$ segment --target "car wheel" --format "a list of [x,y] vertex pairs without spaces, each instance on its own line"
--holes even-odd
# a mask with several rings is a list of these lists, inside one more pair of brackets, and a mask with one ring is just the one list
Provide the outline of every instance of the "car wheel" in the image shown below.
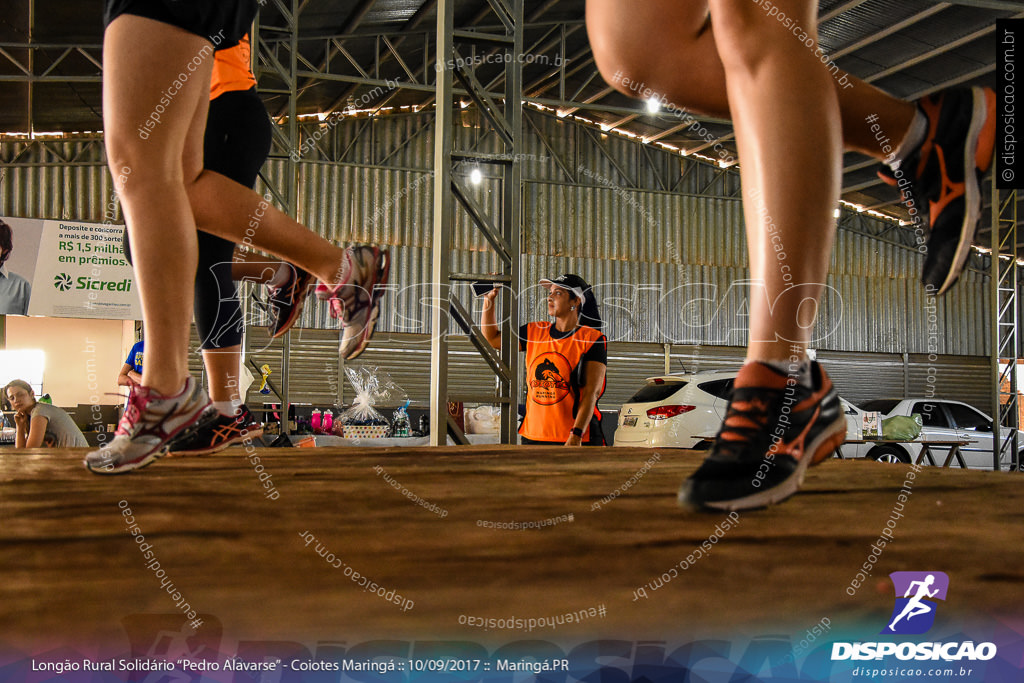
[[874,448],[867,455],[868,458],[879,462],[890,463],[900,463],[909,464],[911,460],[908,454],[903,450],[894,446],[882,445]]

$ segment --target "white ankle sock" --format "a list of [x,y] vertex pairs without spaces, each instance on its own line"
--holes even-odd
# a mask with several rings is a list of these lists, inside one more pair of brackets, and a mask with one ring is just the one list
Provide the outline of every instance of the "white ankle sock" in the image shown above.
[[175,397],[184,395],[185,392],[188,387],[188,380],[186,379],[182,386],[177,390],[175,392],[166,394],[158,392],[151,390],[151,392],[161,399]]
[[900,165],[907,157],[914,150],[924,141],[928,128],[928,120],[919,107],[915,111],[915,116],[906,134],[891,158],[885,161],[894,171],[898,169]]
[[237,410],[242,404],[240,400],[236,401],[228,400],[230,401],[213,401],[212,403],[221,415],[228,416],[234,416]]

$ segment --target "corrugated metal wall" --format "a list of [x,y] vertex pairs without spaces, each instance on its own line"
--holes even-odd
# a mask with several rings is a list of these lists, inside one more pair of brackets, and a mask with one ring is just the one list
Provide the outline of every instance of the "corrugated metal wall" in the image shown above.
[[121,222],[120,208],[117,203],[112,180],[103,162],[102,140],[93,139],[53,142],[47,142],[42,152],[38,146],[19,142],[0,142],[0,215],[102,222],[107,207],[113,197],[114,222]]
[[[930,360],[928,354],[888,354],[825,351],[819,355],[842,396],[853,403],[884,397],[931,397],[963,400],[991,414],[990,361],[984,356],[937,356]],[[290,371],[290,401],[325,406],[340,406],[352,403],[354,393],[337,353],[338,336],[335,330],[296,329],[291,338]],[[355,367],[374,367],[388,373],[418,407],[429,405],[430,357],[430,336],[420,334],[380,333],[361,358],[349,364]],[[666,346],[651,343],[613,342],[609,344],[607,384],[601,407],[615,411],[640,387],[644,378],[665,373]],[[493,374],[465,337],[452,337],[449,373],[452,393],[466,392],[474,396],[493,394],[495,383]],[[667,350],[671,374],[710,370],[736,370],[743,362],[745,350],[742,346],[669,345]],[[248,331],[249,358],[259,367],[266,363],[272,368],[271,381],[279,384],[283,341],[269,339],[264,329],[252,327]],[[258,393],[260,374],[249,366],[257,380],[249,390],[247,402],[254,407],[275,400]],[[196,350],[199,342],[193,331],[190,369],[195,377],[203,377],[202,357]]]
[[[642,152],[639,143],[529,111],[524,158],[524,223],[522,315],[543,315],[543,291],[533,285],[542,277],[576,271],[598,287],[610,338],[617,341],[743,345],[746,335],[746,256],[741,202],[735,197],[737,175],[656,150]],[[433,188],[430,175],[433,136],[428,114],[338,123],[320,143],[345,162],[382,162],[399,168],[361,168],[313,163],[301,163],[302,195],[299,215],[337,239],[369,240],[392,245],[399,270],[393,276],[393,294],[381,325],[383,331],[418,332],[429,318],[425,298],[430,255],[428,242]],[[949,296],[930,303],[917,281],[923,257],[915,251],[850,231],[839,230],[815,337],[818,349],[985,355],[990,347],[987,276],[969,270]],[[484,241],[461,214],[452,257],[454,270],[485,272],[498,267]],[[487,152],[499,151],[495,138],[482,132],[471,112],[456,132],[462,144]],[[326,308],[312,308],[300,324],[322,327]],[[480,199],[496,210],[497,186],[479,189]],[[720,196],[694,195],[710,185]],[[680,178],[685,174],[674,192],[662,190]],[[934,334],[929,338],[929,314]]]
[[[736,174],[641,146],[637,142],[528,110],[524,161],[523,317],[543,316],[542,290],[531,286],[541,277],[576,271],[597,286],[612,341],[741,346],[745,341],[745,291],[738,283],[746,277],[745,243]],[[342,121],[329,130],[300,165],[298,217],[332,239],[380,242],[393,250],[392,284],[378,329],[386,333],[424,333],[429,319],[429,231],[432,207],[432,113]],[[916,252],[851,231],[839,230],[814,345],[823,350],[984,356],[990,348],[988,276],[969,270],[950,294],[931,306],[917,282],[922,257]],[[0,214],[101,221],[113,190],[97,141],[46,143],[52,153],[42,156],[30,149],[12,166],[0,178]],[[452,258],[454,270],[486,272],[497,268],[496,259],[465,216],[460,214]],[[457,136],[482,151],[497,151],[496,142],[468,112]],[[326,306],[311,300],[298,325],[312,329],[332,326]],[[496,212],[499,195],[497,180],[486,180],[476,191],[481,202]],[[279,184],[284,166],[273,160],[263,169],[272,184]],[[6,143],[0,150],[3,159],[15,160],[24,143]],[[695,192],[709,187],[720,196],[696,196]],[[341,159],[343,164],[317,161],[320,157]]]

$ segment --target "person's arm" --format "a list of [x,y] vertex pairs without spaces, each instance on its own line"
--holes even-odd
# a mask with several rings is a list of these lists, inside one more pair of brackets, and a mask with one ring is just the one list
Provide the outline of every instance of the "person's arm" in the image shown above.
[[132,366],[126,363],[123,366],[118,376],[117,381],[118,385],[131,387],[141,383],[141,375],[134,370]]
[[[607,366],[603,363],[592,361],[586,361],[584,365],[585,383],[581,392],[581,403],[575,419],[574,428],[584,431],[592,418],[597,401],[604,385]],[[582,442],[582,438],[570,432],[564,446],[579,446]]]
[[31,294],[31,285],[25,280],[24,292],[21,298],[21,306],[20,304],[21,312],[20,310],[21,315],[28,315],[28,310]]
[[30,418],[28,414],[18,410],[14,415],[14,419],[16,431],[15,444],[16,448],[25,448],[30,425]]
[[484,302],[481,317],[481,331],[484,337],[493,348],[501,350],[501,333],[496,321],[495,302],[499,290],[495,288],[483,296]]
[[16,416],[16,448],[37,448],[42,446],[44,441],[46,428],[48,420],[45,416],[39,415],[30,418],[28,414],[24,414],[19,412]]

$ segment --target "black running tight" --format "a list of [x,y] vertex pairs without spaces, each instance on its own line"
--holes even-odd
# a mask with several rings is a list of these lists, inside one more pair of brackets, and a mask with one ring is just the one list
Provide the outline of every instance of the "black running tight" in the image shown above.
[[[247,187],[253,186],[270,150],[272,131],[272,124],[261,100],[254,89],[226,93],[211,101],[204,139],[204,167],[226,176]],[[200,230],[198,234],[199,259],[195,284],[194,315],[202,350],[218,349],[241,344],[244,322],[231,269],[234,247],[233,243]]]

